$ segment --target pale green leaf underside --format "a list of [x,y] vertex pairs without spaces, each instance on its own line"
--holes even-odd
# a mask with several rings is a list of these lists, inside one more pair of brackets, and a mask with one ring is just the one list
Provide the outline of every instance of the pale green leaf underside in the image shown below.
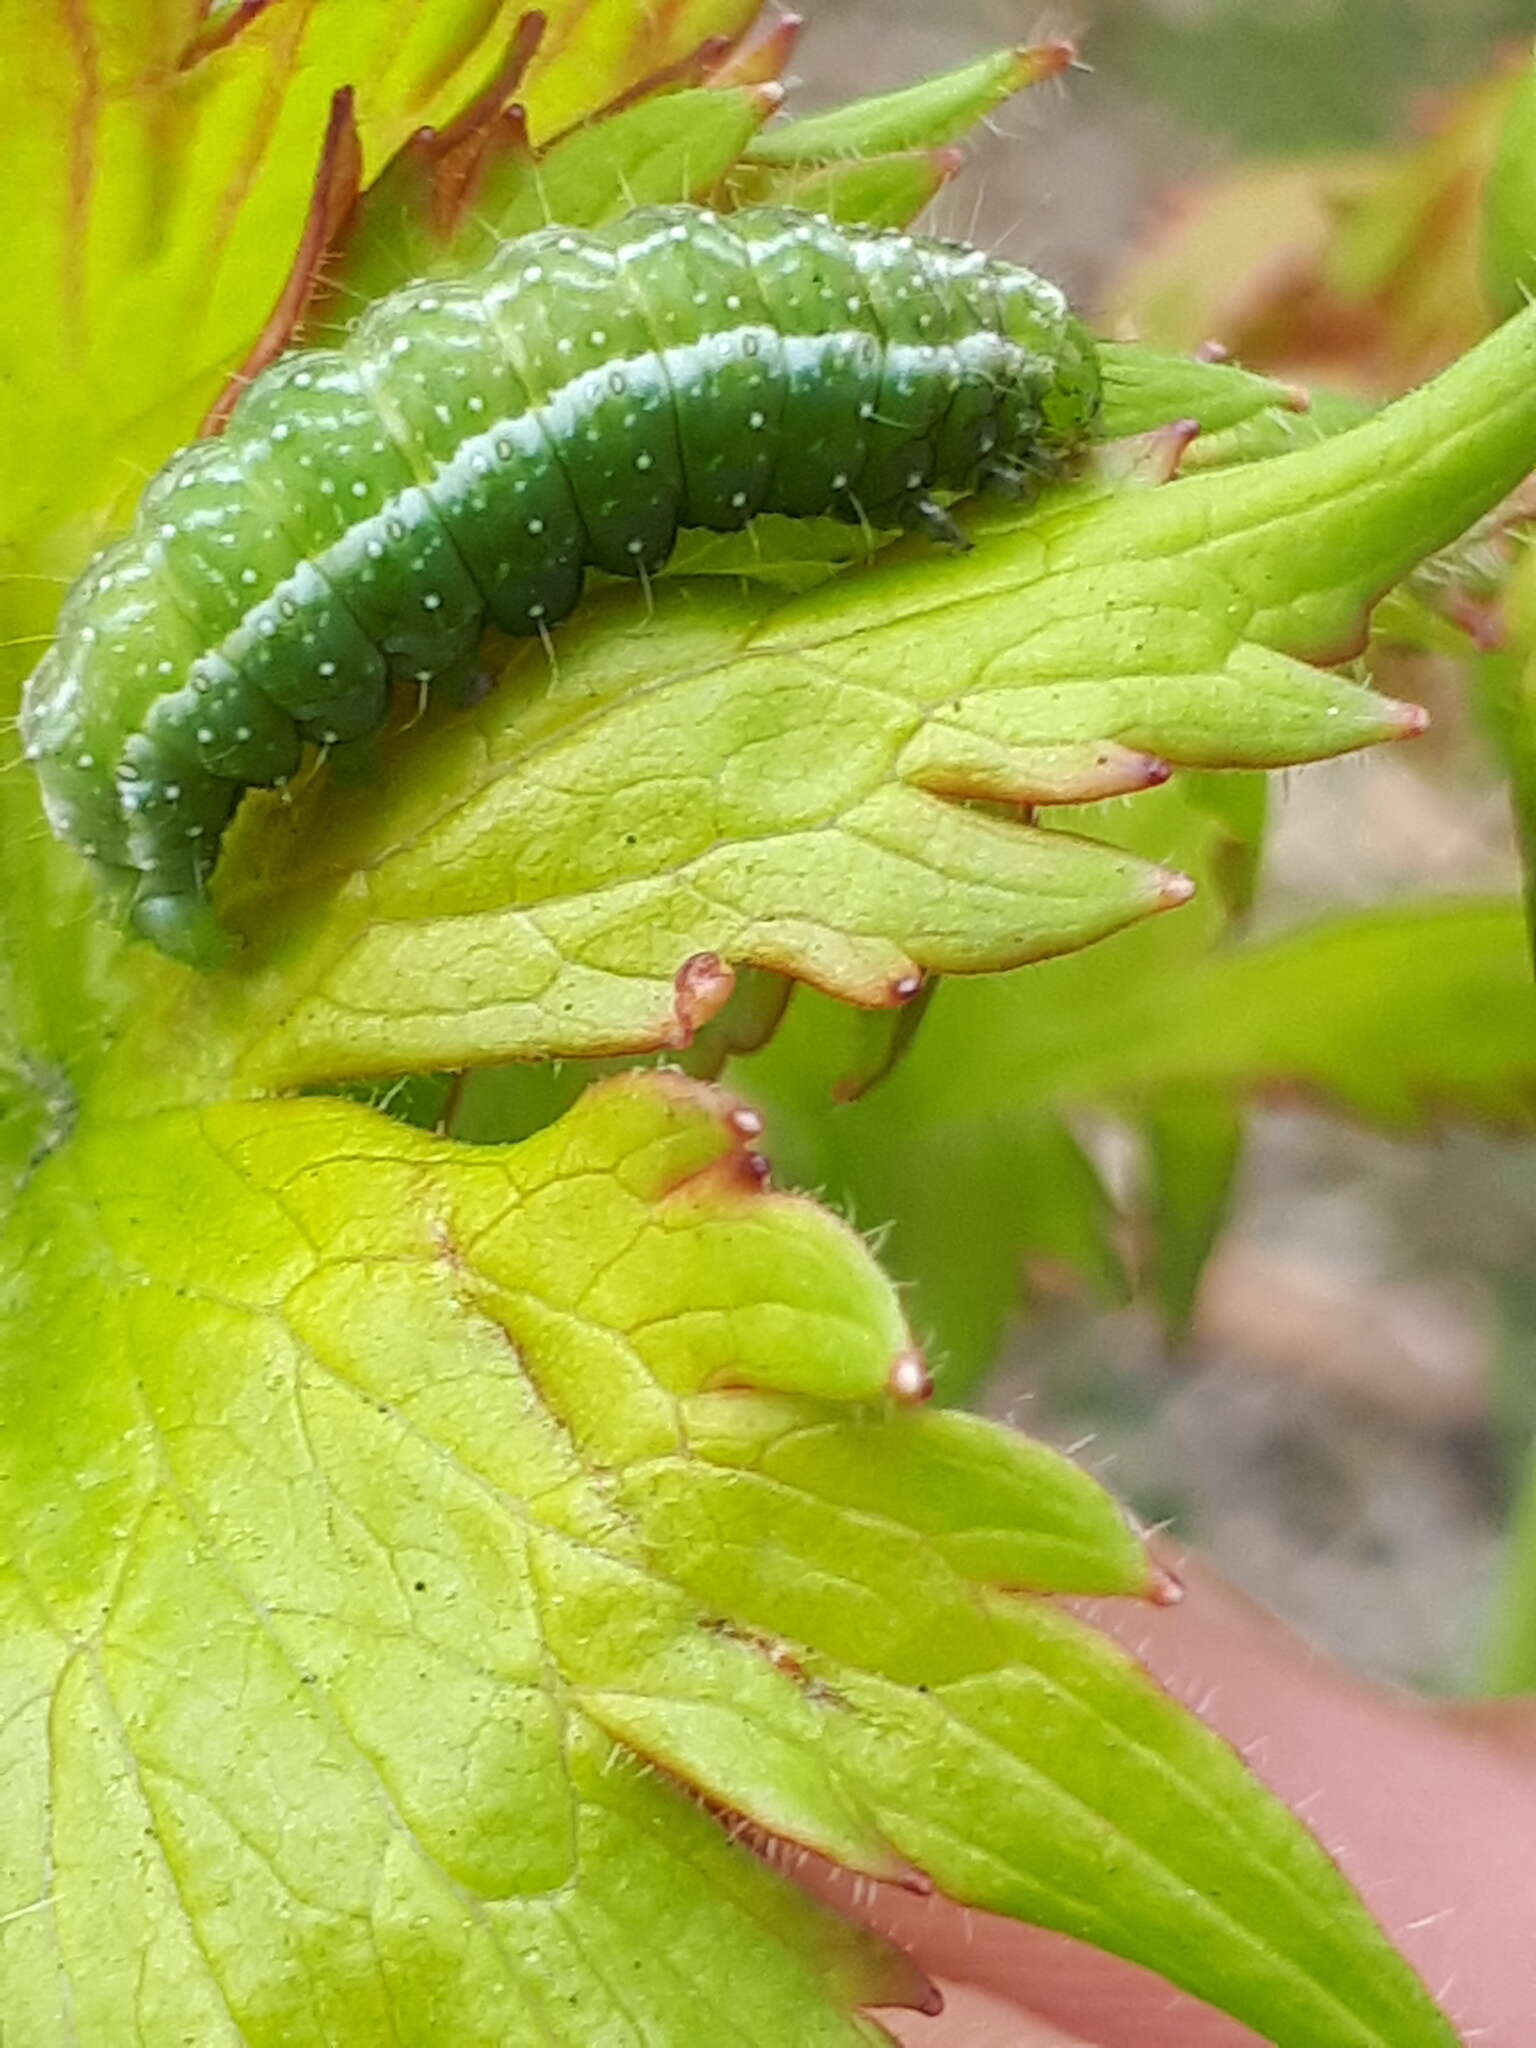
[[1061,1459],[972,1419],[893,1410],[883,1391],[908,1340],[892,1295],[855,1238],[806,1202],[764,1193],[729,1099],[672,1077],[626,1077],[593,1090],[561,1123],[515,1149],[455,1147],[336,1100],[223,1106],[83,1129],[39,1171],[18,1220],[4,1305],[31,1318],[35,1367],[6,1390],[7,1692],[0,1721],[0,1971],[18,2038],[317,2044],[856,2040],[852,2006],[913,1995],[900,1966],[736,1855],[650,1761],[724,1805],[879,1876],[921,1867],[947,1890],[1117,1948],[1238,2012],[1290,2048],[1406,2048],[1450,2036],[1316,1846],[1217,1742],[1092,1630],[999,1586],[1133,1592],[1148,1582],[1138,1547],[1103,1494]]

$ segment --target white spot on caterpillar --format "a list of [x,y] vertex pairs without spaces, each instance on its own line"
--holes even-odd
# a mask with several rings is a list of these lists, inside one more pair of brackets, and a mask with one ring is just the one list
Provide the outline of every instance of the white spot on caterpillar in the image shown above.
[[402,356],[407,353],[411,344],[408,335],[396,335],[391,344],[391,354],[397,357]]
[[333,660],[323,660],[318,665],[318,672],[320,676],[328,678],[335,675],[337,671],[337,663]]
[[544,274],[541,266],[537,264],[530,264],[524,268],[522,275],[523,282],[530,284],[536,284],[541,281]]
[[312,385],[313,381],[312,373],[306,370],[301,370],[294,374],[293,381],[296,388],[307,389]]
[[362,499],[368,495],[368,486],[363,480],[357,479],[351,486],[351,493],[355,498]]
[[634,465],[636,469],[643,472],[649,470],[653,465],[653,458],[650,453],[643,451],[634,458]]
[[761,430],[765,425],[766,415],[760,410],[753,410],[748,417],[748,426],[754,430]]
[[428,611],[434,611],[440,608],[442,601],[441,594],[434,592],[427,592],[422,596],[421,603],[423,608]]

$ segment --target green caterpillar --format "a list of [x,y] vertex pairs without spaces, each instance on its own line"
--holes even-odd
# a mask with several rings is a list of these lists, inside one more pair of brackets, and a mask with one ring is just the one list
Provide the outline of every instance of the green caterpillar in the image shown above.
[[247,786],[277,786],[296,773],[305,743],[331,747],[379,728],[396,679],[426,686],[464,668],[488,619],[510,634],[543,634],[577,605],[586,567],[640,577],[662,568],[683,525],[732,531],[763,511],[922,525],[943,539],[962,539],[929,492],[1020,487],[1061,467],[1088,435],[1099,397],[1095,348],[1054,285],[955,243],[851,228],[773,207],[733,215],[682,206],[641,210],[595,233],[551,228],[507,244],[465,280],[414,284],[375,304],[339,349],[289,353],[250,384],[222,436],[180,449],[147,487],[132,531],[93,561],[64,603],[54,644],[27,684],[21,726],[53,829],[91,861],[133,928],[179,960],[211,966],[226,946],[206,896],[222,833]]

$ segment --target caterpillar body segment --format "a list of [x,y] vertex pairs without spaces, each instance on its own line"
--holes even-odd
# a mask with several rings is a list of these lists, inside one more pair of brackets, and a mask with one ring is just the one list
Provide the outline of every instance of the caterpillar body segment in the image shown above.
[[1095,348],[1053,285],[956,243],[851,229],[776,207],[723,216],[681,205],[641,210],[595,233],[552,228],[505,244],[471,277],[412,285],[375,304],[338,349],[296,351],[273,364],[245,392],[222,437],[180,449],[146,488],[132,531],[94,561],[65,600],[54,644],[26,686],[21,725],[53,829],[87,856],[135,930],[191,965],[213,965],[224,943],[205,896],[223,832],[246,788],[284,783],[310,745],[330,747],[378,729],[397,681],[427,687],[463,669],[488,621],[512,635],[545,634],[577,606],[586,568],[643,577],[663,567],[683,526],[732,531],[764,511],[952,531],[930,493],[1002,488],[1061,469],[1089,434],[1099,397]]

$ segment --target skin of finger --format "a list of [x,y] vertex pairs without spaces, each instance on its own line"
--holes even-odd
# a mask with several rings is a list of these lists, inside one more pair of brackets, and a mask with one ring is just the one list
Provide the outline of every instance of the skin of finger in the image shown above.
[[[1201,1566],[1167,1557],[1187,1584],[1179,1607],[1155,1610],[1104,1601],[1079,1609],[1141,1658],[1168,1689],[1241,1750],[1251,1767],[1312,1826],[1474,2048],[1531,2048],[1536,2041],[1536,1771],[1527,1758],[1442,1721],[1413,1699],[1356,1681]],[[1056,1936],[864,1882],[855,1888],[823,1867],[810,1881],[901,1943],[933,1977],[975,1985],[1023,2013],[1051,2021],[1096,2048],[1239,2048],[1260,2038],[1174,1992],[1146,1973]],[[944,2024],[902,2019],[914,2048],[950,2048]],[[992,2036],[998,2048],[1021,2037],[1005,2032]]]

